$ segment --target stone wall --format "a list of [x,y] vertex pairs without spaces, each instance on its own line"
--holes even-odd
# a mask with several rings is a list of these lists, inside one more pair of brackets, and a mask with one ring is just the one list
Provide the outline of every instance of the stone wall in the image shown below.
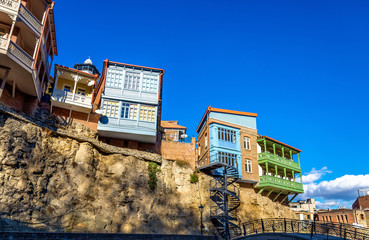
[[[190,175],[194,172],[190,167],[163,159],[159,155],[123,148],[109,147],[77,131],[83,131],[83,128],[74,128],[70,134],[65,130],[44,128],[24,118],[18,118],[13,115],[4,114],[0,113],[0,186],[0,210],[4,218],[18,220],[45,230],[52,231],[122,233],[200,234],[200,204],[204,205],[204,222],[206,234],[214,234],[213,226],[209,218],[211,202],[209,194],[211,176],[199,173],[199,183],[190,184]],[[241,189],[241,205],[238,211],[241,222],[266,217],[294,217],[294,213],[289,208],[257,194],[250,188]],[[157,175],[157,185],[154,191],[149,188],[148,165],[150,159],[161,162],[160,171]]]

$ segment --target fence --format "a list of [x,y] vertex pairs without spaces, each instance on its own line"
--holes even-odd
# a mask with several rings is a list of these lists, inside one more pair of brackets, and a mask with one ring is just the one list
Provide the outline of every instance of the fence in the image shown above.
[[318,238],[327,239],[331,236],[339,237],[344,239],[348,239],[369,240],[369,228],[359,228],[349,224],[336,223],[330,222],[329,223],[316,221],[316,222],[305,220],[287,219],[275,218],[277,219],[271,218],[273,219],[262,219],[246,222],[242,224],[243,235],[246,236],[255,234],[266,233],[294,233],[309,234],[313,237]]

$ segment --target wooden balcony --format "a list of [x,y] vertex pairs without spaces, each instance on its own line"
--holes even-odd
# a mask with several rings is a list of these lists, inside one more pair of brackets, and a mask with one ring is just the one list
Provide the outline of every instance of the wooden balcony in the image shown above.
[[19,10],[19,18],[39,37],[40,37],[42,30],[42,25],[40,21],[23,5],[21,3]]
[[92,108],[91,101],[92,100],[91,97],[89,97],[79,94],[76,93],[73,98],[73,93],[71,92],[55,89],[52,95],[52,100],[64,103],[77,105],[78,106],[87,108],[91,109]]
[[267,152],[263,152],[258,154],[258,160],[259,164],[262,164],[266,162],[272,163],[273,165],[277,165],[281,167],[291,169],[295,171],[296,173],[301,172],[301,168],[299,163],[294,161],[290,159],[284,158],[280,156]]
[[29,72],[31,73],[32,72],[33,62],[33,58],[26,52],[20,47],[16,44],[13,42],[11,40],[9,45],[8,52],[8,56],[18,63],[19,64]]
[[286,179],[281,178],[274,176],[266,175],[262,175],[261,177],[260,175],[260,180],[259,184],[257,188],[265,189],[267,190],[284,191],[298,193],[302,193],[304,192],[302,183],[297,182]]

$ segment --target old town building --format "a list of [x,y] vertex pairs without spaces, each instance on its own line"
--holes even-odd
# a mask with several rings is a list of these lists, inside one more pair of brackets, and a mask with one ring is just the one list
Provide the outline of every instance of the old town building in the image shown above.
[[32,114],[35,110],[45,91],[48,83],[53,56],[57,55],[57,51],[53,10],[54,2],[50,0],[6,0],[0,2],[0,98],[0,102],[17,110]]

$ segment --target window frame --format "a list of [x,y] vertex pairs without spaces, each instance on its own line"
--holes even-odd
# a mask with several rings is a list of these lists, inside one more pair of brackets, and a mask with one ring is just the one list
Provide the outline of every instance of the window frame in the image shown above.
[[[81,87],[77,87],[77,88],[76,94],[83,95],[81,96],[86,96],[86,89]],[[83,92],[84,94],[77,93],[80,91],[78,90],[83,90]]]
[[[124,81],[123,86],[122,86],[124,90],[135,91],[140,91],[142,84],[142,76],[141,78],[142,73],[140,72],[130,70],[126,70],[124,76]],[[136,81],[134,81],[136,76]]]
[[252,173],[252,160],[247,158],[246,160],[245,158],[245,172],[248,173]]
[[[137,121],[138,117],[138,111],[139,107],[137,103],[133,103],[121,101],[121,110],[120,119],[129,120]],[[129,115],[126,117],[124,116]],[[132,111],[134,112],[131,112]]]
[[[64,92],[68,92],[73,93],[72,90],[72,86],[69,84],[64,83],[63,86],[63,90]],[[70,89],[70,91],[66,91],[65,88],[65,87],[69,87]]]
[[106,86],[110,88],[122,89],[124,84],[125,76],[125,74],[124,69],[120,69],[119,67],[109,67],[108,70],[106,78]]
[[[104,110],[105,114],[105,116],[112,118],[117,118],[118,120],[119,116],[119,111],[120,106],[119,101],[113,100],[104,99],[103,101],[102,108]],[[105,103],[107,102],[114,102],[118,103],[117,105],[109,104]],[[108,114],[108,110],[107,106],[106,108],[104,107],[109,105],[110,107],[109,116]],[[114,113],[117,113],[112,116],[111,113],[113,112],[113,107],[114,109]]]
[[247,150],[251,150],[251,138],[248,136],[244,136],[244,140],[243,138],[244,142],[244,149]]
[[[154,123],[156,122],[157,118],[157,111],[156,106],[146,105],[142,105],[142,103],[139,109],[139,121]],[[151,121],[149,120],[151,117]],[[150,108],[152,109],[147,109]],[[143,114],[145,115],[140,115]],[[145,108],[146,106],[146,110]]]
[[237,131],[235,130],[227,129],[229,128],[218,127],[217,132],[218,130],[218,140],[221,141],[230,143],[237,144]]

